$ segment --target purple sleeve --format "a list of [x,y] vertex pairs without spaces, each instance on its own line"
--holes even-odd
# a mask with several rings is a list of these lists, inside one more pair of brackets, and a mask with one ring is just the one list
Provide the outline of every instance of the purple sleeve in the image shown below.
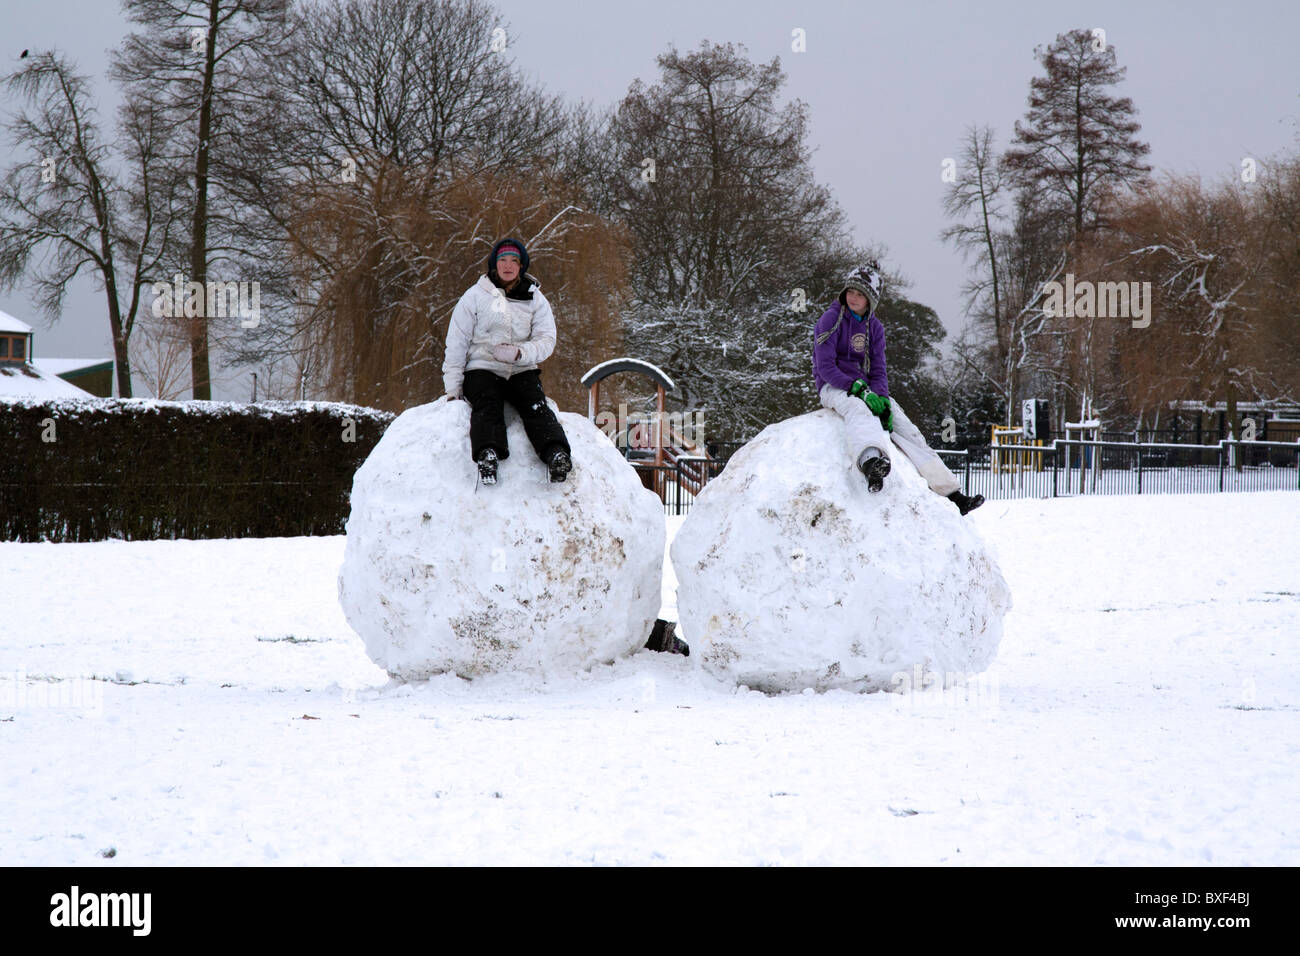
[[889,397],[885,344],[885,334],[883,326],[879,319],[873,316],[871,320],[869,352],[870,360],[868,375],[868,384],[873,392],[883,397]]
[[818,343],[818,339],[832,328],[837,312],[833,309],[825,313],[817,324],[814,333],[814,369],[822,381],[835,387],[847,391],[851,388],[856,379],[846,374],[837,364],[837,335],[829,335],[824,342]]

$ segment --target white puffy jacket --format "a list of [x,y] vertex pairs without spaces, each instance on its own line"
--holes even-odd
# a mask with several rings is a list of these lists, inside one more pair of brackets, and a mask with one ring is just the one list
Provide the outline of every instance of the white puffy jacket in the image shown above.
[[[448,328],[443,371],[445,392],[449,395],[461,396],[465,370],[485,369],[507,378],[517,373],[535,368],[553,353],[556,342],[556,328],[552,309],[534,279],[531,300],[511,299],[484,274],[461,298],[455,307]],[[502,343],[517,346],[522,352],[515,363],[502,363],[493,356],[493,347]]]

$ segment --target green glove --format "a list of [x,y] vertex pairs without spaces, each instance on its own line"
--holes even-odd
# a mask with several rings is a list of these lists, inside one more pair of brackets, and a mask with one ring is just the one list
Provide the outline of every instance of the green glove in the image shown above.
[[889,399],[872,392],[864,380],[859,379],[855,381],[848,391],[851,396],[861,398],[872,412],[882,419],[882,424],[887,430],[892,431],[892,413]]
[[888,399],[868,390],[866,393],[861,396],[863,400],[871,411],[878,416],[883,416],[889,413],[890,408],[890,404]]
[[868,390],[862,397],[870,410],[881,419],[882,424],[885,429],[892,432],[892,411],[889,399]]

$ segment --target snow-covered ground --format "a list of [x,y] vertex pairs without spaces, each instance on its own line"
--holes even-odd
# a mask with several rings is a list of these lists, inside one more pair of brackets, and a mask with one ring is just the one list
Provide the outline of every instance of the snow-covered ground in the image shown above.
[[[970,516],[997,545],[1014,600],[998,659],[976,688],[859,696],[843,692],[770,697],[718,684],[684,658],[650,653],[548,685],[517,677],[390,686],[344,621],[335,592],[343,538],[71,544],[0,544],[0,863],[49,865],[506,863],[643,864],[1300,864],[1300,496],[1293,492],[994,501]],[[666,612],[673,602],[671,571],[665,581]]]

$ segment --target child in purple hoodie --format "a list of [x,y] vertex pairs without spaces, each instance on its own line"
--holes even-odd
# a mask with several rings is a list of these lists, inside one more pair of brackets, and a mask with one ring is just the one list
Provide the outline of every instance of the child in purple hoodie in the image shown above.
[[845,421],[851,456],[866,478],[870,492],[879,492],[890,469],[891,444],[905,453],[932,490],[954,502],[963,516],[984,502],[983,496],[966,496],[959,491],[960,483],[889,394],[883,325],[875,313],[883,288],[879,265],[873,260],[849,273],[839,298],[818,320],[814,336],[814,374],[821,405],[837,412]]

